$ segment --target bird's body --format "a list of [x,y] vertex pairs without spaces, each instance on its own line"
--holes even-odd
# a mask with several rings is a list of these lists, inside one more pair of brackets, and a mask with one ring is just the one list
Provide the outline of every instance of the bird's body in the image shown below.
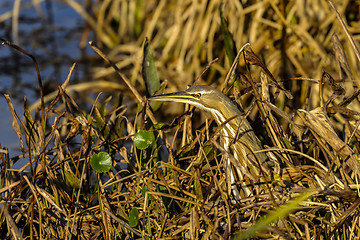
[[[239,168],[243,167],[246,172],[251,164],[252,174],[258,174],[257,163],[264,164],[267,159],[267,155],[263,152],[253,153],[263,148],[260,141],[255,134],[249,123],[235,104],[225,95],[216,89],[212,87],[204,85],[196,85],[184,91],[173,93],[160,95],[152,97],[151,100],[162,101],[166,101],[186,103],[194,106],[211,114],[221,129],[221,143],[224,150],[228,153],[227,164],[230,169],[233,165],[237,173],[239,180],[243,180],[243,171]],[[230,174],[230,182],[232,191],[236,200],[240,200],[240,195],[239,191],[235,185],[236,180],[232,171],[228,171]],[[245,196],[249,196],[250,192],[243,182],[241,185]],[[231,161],[232,155],[235,162]],[[237,139],[233,139],[237,136]]]

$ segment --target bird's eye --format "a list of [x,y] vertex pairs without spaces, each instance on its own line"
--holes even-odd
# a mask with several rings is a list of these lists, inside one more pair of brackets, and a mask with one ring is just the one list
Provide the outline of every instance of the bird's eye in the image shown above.
[[193,97],[198,98],[202,97],[201,96],[201,94],[200,93],[197,93],[193,94]]

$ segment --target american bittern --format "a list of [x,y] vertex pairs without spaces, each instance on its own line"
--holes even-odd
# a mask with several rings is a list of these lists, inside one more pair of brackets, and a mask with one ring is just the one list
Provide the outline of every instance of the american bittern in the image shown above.
[[[221,143],[224,150],[231,153],[227,160],[227,165],[228,169],[235,168],[239,180],[243,180],[243,172],[238,168],[243,165],[243,169],[249,169],[252,174],[259,174],[257,162],[266,167],[268,157],[264,152],[254,153],[259,150],[263,149],[260,140],[258,139],[249,123],[235,104],[225,95],[212,87],[204,85],[196,85],[184,91],[154,96],[149,100],[177,102],[186,103],[192,105],[210,113],[215,120],[219,127],[221,127]],[[240,194],[238,188],[234,185],[236,181],[233,170],[230,170],[230,182],[232,191],[236,200],[240,199]],[[250,191],[242,181],[241,185],[245,196],[250,196]],[[231,161],[230,156],[232,156],[240,165],[236,167]],[[233,140],[238,135],[238,139]]]

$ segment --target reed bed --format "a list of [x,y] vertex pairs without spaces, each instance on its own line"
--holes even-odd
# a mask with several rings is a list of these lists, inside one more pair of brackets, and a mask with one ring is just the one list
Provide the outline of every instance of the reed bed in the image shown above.
[[[164,1],[88,1],[86,5],[76,1],[64,1],[79,13],[87,23],[83,39],[88,39],[88,32],[95,32],[96,39],[89,44],[102,64],[92,69],[92,77],[86,83],[71,85],[71,77],[76,64],[70,68],[68,77],[54,94],[43,95],[41,72],[37,72],[41,96],[38,102],[31,104],[24,100],[24,116],[20,116],[12,106],[11,96],[6,96],[23,155],[11,158],[5,145],[1,149],[1,190],[0,235],[2,239],[262,239],[356,239],[360,236],[359,195],[359,90],[357,85],[359,64],[358,45],[358,13],[351,7],[360,3],[352,1],[301,1]],[[226,186],[225,158],[219,137],[219,126],[196,109],[174,105],[150,106],[145,97],[154,93],[149,88],[148,75],[144,74],[144,63],[152,62],[157,74],[150,81],[161,80],[160,91],[183,90],[187,84],[208,84],[222,90],[243,108],[264,146],[264,151],[272,152],[280,162],[279,169],[271,175],[245,176],[245,183],[263,190],[236,202]],[[93,156],[103,151],[111,157],[111,170],[103,172],[95,171],[91,163]],[[20,48],[2,39],[3,43],[31,57],[36,65],[36,59]],[[149,53],[145,46],[151,47],[154,60],[142,61],[143,56]],[[27,162],[20,170],[11,166],[20,159]],[[146,139],[139,144],[140,133],[146,133]],[[238,49],[250,42],[237,56]]]

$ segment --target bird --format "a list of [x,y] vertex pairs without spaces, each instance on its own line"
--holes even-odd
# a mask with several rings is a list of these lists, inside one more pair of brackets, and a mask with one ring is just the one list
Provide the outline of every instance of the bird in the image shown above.
[[163,101],[183,103],[194,106],[210,114],[220,128],[220,142],[221,146],[227,155],[227,172],[229,172],[230,184],[228,190],[233,193],[235,200],[240,200],[242,197],[239,189],[236,185],[236,178],[241,182],[240,185],[243,190],[243,197],[251,196],[251,192],[244,182],[244,174],[248,168],[248,173],[255,174],[259,174],[259,164],[268,169],[271,164],[269,164],[268,157],[265,152],[256,152],[263,149],[261,142],[254,132],[250,124],[244,115],[242,110],[227,96],[217,89],[207,85],[195,85],[183,91],[176,92],[152,96],[148,100],[155,101]]

